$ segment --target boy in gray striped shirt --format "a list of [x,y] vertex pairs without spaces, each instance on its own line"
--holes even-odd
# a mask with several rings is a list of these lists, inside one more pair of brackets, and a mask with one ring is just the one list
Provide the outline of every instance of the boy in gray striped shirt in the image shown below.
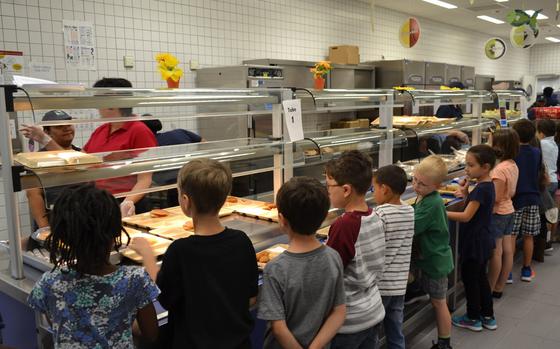
[[381,220],[366,203],[365,196],[372,183],[372,161],[368,156],[358,151],[350,151],[342,154],[340,158],[331,161],[326,165],[327,185],[331,206],[345,209],[345,213],[331,225],[327,245],[337,251],[341,258],[344,268],[344,277],[346,300],[346,320],[331,343],[331,349],[350,349],[367,348],[376,349],[378,345],[378,332],[380,324],[383,320],[385,313],[378,287],[378,281],[384,266],[385,238]]
[[395,165],[390,165],[379,168],[373,175],[374,195],[377,206],[374,211],[380,218],[384,227],[386,248],[385,253],[385,267],[379,283],[379,288],[385,310],[384,326],[387,345],[388,349],[405,349],[405,338],[402,331],[404,302],[409,271],[414,230],[414,209],[409,205],[402,203],[400,198],[406,189],[407,183],[407,176],[403,169]]

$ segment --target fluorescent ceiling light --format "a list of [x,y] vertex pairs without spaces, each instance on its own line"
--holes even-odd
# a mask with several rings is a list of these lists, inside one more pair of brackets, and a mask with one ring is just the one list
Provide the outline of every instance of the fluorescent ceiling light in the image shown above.
[[496,24],[501,24],[505,23],[505,22],[496,18],[490,16],[482,15],[480,16],[478,16],[476,17],[482,20],[490,22]]
[[510,0],[508,0],[494,0],[497,2],[506,2]]
[[[539,13],[537,17],[538,20],[541,20],[548,19],[548,16],[544,15],[543,13]],[[532,16],[533,15],[535,11],[533,10],[526,10],[525,12],[530,16]]]
[[443,1],[437,0],[423,0],[421,1],[427,2],[431,4],[446,8],[447,9],[453,9],[457,8],[457,6]]
[[559,39],[555,37],[546,37],[545,39],[552,42],[557,43],[559,43],[560,41],[560,39]]

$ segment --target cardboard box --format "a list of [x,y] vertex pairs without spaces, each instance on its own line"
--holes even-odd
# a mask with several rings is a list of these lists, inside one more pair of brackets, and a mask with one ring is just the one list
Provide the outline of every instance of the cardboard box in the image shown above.
[[355,65],[360,63],[359,48],[358,46],[342,45],[340,46],[331,46],[329,49],[329,60],[331,63],[342,64],[351,64]]
[[370,123],[369,119],[364,118],[361,118],[357,119],[359,123],[359,128],[369,128]]
[[335,121],[331,122],[331,127],[332,129],[351,128],[359,128],[360,126],[360,122],[357,120],[342,120],[338,121]]

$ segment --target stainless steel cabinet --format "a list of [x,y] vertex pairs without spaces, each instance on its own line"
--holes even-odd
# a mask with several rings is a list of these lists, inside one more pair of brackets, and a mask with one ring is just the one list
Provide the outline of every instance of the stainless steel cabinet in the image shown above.
[[461,66],[458,65],[446,64],[445,79],[445,85],[450,85],[448,84],[454,83],[461,82]]
[[413,61],[404,59],[402,60],[378,61],[372,62],[366,62],[376,66],[376,88],[392,88],[395,86],[408,86],[423,89],[426,82],[426,69],[425,62],[421,61]]

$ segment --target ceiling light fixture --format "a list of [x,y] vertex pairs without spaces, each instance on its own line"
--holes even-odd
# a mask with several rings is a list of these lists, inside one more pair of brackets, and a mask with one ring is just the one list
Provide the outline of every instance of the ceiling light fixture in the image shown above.
[[490,16],[482,15],[480,16],[478,16],[476,17],[482,20],[490,22],[496,24],[501,24],[505,23],[505,22],[496,18]]
[[[537,16],[537,20],[542,20],[550,18],[542,13],[539,13]],[[525,12],[530,16],[531,16],[536,12],[533,10],[526,10]]]
[[497,2],[507,2],[510,0],[494,0]]
[[422,1],[448,9],[453,9],[457,8],[457,6],[443,1],[437,0],[422,0]]
[[560,39],[559,39],[555,37],[546,37],[545,39],[552,42],[557,43],[559,43],[560,41]]

